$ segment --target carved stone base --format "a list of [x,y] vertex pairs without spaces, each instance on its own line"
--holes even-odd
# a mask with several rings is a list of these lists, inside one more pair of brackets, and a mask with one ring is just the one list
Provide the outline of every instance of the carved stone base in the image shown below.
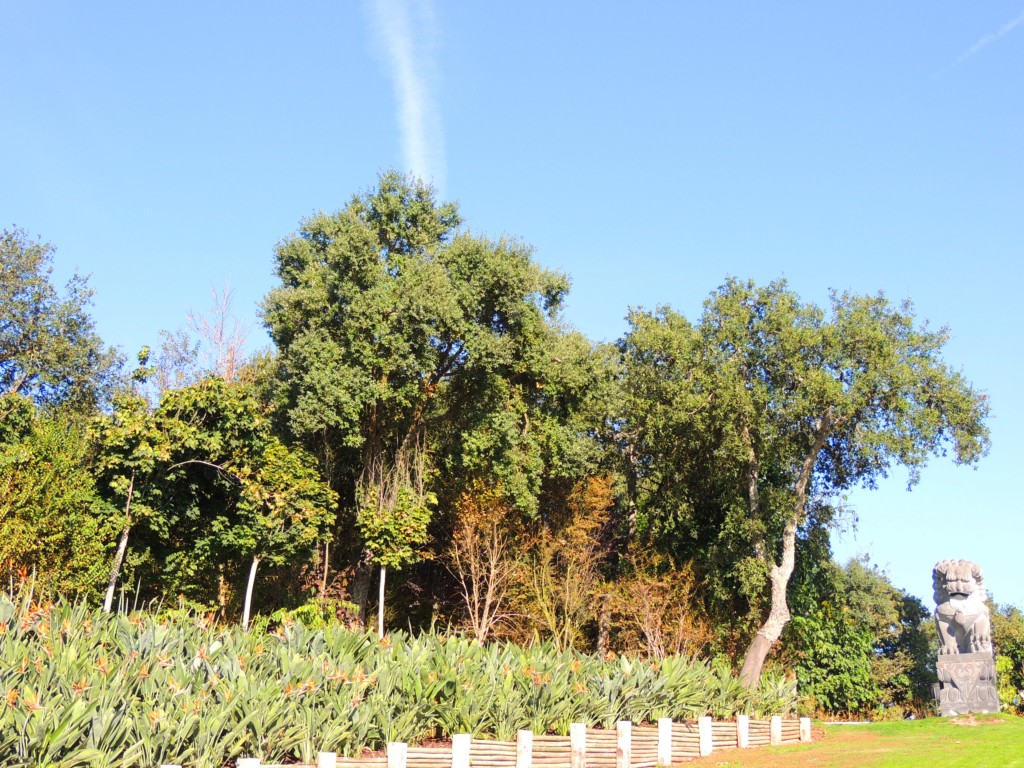
[[982,652],[940,655],[937,662],[937,672],[940,683],[937,695],[937,702],[941,716],[952,716],[971,712],[982,713],[993,713],[999,711],[999,701],[997,692],[994,660],[991,653]]

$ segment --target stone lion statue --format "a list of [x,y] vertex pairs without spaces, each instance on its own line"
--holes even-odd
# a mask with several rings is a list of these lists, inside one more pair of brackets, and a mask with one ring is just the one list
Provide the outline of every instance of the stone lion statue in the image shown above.
[[945,560],[936,564],[933,570],[934,599],[936,603],[935,618],[941,643],[940,655],[963,653],[992,652],[991,625],[989,610],[985,603],[986,596],[982,568],[969,560]]

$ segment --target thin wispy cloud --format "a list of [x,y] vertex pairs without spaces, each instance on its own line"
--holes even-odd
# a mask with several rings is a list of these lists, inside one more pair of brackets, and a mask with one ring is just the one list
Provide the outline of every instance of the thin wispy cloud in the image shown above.
[[977,55],[980,51],[1004,37],[1024,22],[1024,10],[1018,16],[1006,23],[996,31],[982,37],[960,55],[953,64],[959,64]]
[[431,87],[435,79],[434,44],[436,37],[436,26],[431,0],[368,0],[366,6],[372,29],[391,78],[395,96],[405,170],[434,184],[441,192],[445,181],[445,162],[441,118]]

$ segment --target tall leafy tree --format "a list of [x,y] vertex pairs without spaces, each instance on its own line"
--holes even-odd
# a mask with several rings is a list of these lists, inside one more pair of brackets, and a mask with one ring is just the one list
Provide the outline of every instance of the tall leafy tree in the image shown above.
[[280,351],[277,367],[288,430],[318,454],[327,477],[351,509],[363,511],[363,521],[393,520],[400,507],[424,509],[431,489],[430,469],[443,466],[468,479],[474,472],[494,472],[519,509],[535,513],[543,475],[556,459],[568,465],[586,453],[580,429],[565,418],[587,375],[569,372],[569,363],[579,360],[592,365],[595,353],[584,339],[559,327],[558,312],[569,281],[534,264],[530,248],[513,239],[488,240],[457,229],[461,221],[455,204],[436,202],[432,188],[390,172],[380,178],[377,189],[353,198],[342,212],[313,216],[276,249],[277,273],[282,283],[264,299],[264,319]]
[[225,587],[225,574],[235,574],[246,561],[250,574],[245,593],[243,623],[247,623],[256,571],[261,562],[279,565],[304,558],[323,540],[334,516],[335,495],[320,479],[314,458],[298,447],[290,448],[272,434],[270,417],[249,386],[212,377],[183,388],[165,391],[156,410],[150,410],[147,400],[137,393],[118,394],[113,411],[97,418],[94,425],[101,484],[105,496],[124,509],[122,533],[114,556],[106,602],[108,611],[133,528],[138,527],[137,549],[150,552],[157,576],[166,588],[206,603]]
[[[278,566],[310,557],[334,520],[335,494],[321,481],[314,458],[299,447],[287,447],[273,434],[270,414],[245,383],[231,384],[216,376],[187,387],[165,393],[154,416],[161,432],[172,437],[172,447],[162,478],[161,503],[150,534],[165,542],[168,551],[163,565],[165,580],[203,600],[209,600],[211,589],[223,590],[223,575],[237,573],[244,562],[250,566],[243,607],[243,624],[247,625],[257,568],[263,562]],[[217,586],[210,583],[216,573]]]
[[29,398],[39,406],[67,405],[86,412],[111,393],[116,382],[120,359],[116,351],[104,345],[95,331],[93,321],[88,312],[92,292],[84,278],[76,275],[68,282],[63,295],[51,283],[53,247],[32,239],[19,229],[5,230],[0,233],[0,422],[16,410],[18,397]]
[[[637,401],[626,433],[674,436],[677,448],[666,451],[661,441],[648,440],[637,465],[657,478],[654,493],[682,504],[652,505],[652,513],[673,516],[719,548],[731,549],[739,572],[747,571],[753,584],[762,573],[766,584],[766,609],[745,654],[741,675],[748,685],[756,685],[764,660],[790,618],[786,592],[795,564],[797,537],[801,528],[827,521],[829,497],[857,485],[871,486],[897,464],[908,468],[912,485],[929,456],[951,451],[956,462],[971,464],[987,452],[987,399],[941,359],[948,332],[918,324],[909,302],[894,306],[886,297],[832,293],[828,311],[804,302],[781,280],[764,286],[731,278],[707,300],[700,322],[692,326],[669,309],[654,314],[634,313],[623,348],[633,375],[656,396],[653,402]],[[670,343],[649,345],[648,338],[659,342],[666,326]]]
[[175,424],[176,429],[168,429],[170,425],[158,422],[145,397],[132,390],[124,390],[114,396],[111,410],[94,418],[91,427],[92,439],[96,447],[95,473],[99,481],[99,492],[106,501],[122,510],[120,532],[111,563],[104,599],[104,612],[111,612],[113,599],[125,560],[132,532],[139,520],[156,515],[163,496],[166,469],[170,463],[172,453],[183,438],[181,424]]

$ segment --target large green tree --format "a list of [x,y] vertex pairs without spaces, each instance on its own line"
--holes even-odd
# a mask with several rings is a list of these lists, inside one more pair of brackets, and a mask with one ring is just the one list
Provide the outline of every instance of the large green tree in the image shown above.
[[436,202],[432,188],[390,172],[380,177],[377,189],[353,198],[343,211],[311,217],[276,249],[277,273],[282,283],[264,299],[264,318],[280,353],[276,363],[287,430],[319,455],[325,474],[351,510],[363,509],[363,521],[388,521],[400,508],[425,509],[428,495],[437,491],[437,468],[461,483],[484,472],[498,478],[519,510],[535,513],[545,473],[569,473],[593,451],[574,404],[601,375],[598,355],[585,339],[559,326],[558,312],[569,283],[564,276],[540,268],[531,258],[531,248],[513,239],[490,240],[457,229],[461,221],[455,204]]
[[116,383],[120,359],[116,350],[105,347],[95,331],[93,321],[88,312],[92,292],[84,278],[76,275],[68,282],[63,295],[51,283],[53,246],[31,239],[22,229],[0,231],[0,423],[17,410],[18,397],[28,398],[41,406],[67,405],[86,412],[110,394]]
[[261,561],[276,565],[309,559],[334,519],[335,494],[321,481],[314,458],[299,447],[287,447],[272,433],[270,415],[248,385],[211,377],[186,387],[166,391],[153,411],[139,394],[118,395],[113,411],[97,418],[94,425],[101,490],[110,501],[124,509],[121,536],[114,556],[107,602],[108,610],[133,528],[139,528],[135,539],[138,554],[148,553],[150,577],[158,578],[164,589],[209,604],[226,590],[226,578],[238,576],[247,564],[250,574],[245,594],[243,620],[247,619],[256,570]]
[[748,584],[765,583],[765,607],[744,657],[742,677],[749,686],[757,683],[764,660],[790,619],[786,592],[795,564],[798,531],[828,521],[828,499],[856,485],[872,486],[896,464],[907,468],[912,485],[930,455],[951,451],[957,463],[974,463],[988,447],[987,400],[941,358],[949,332],[919,324],[908,301],[896,306],[885,297],[832,293],[828,310],[801,301],[783,280],[764,286],[731,278],[707,300],[701,320],[694,325],[670,310],[631,314],[631,328],[622,345],[630,378],[652,397],[634,398],[623,435],[634,454],[632,470],[653,479],[651,515],[669,517],[714,548],[728,550]]

